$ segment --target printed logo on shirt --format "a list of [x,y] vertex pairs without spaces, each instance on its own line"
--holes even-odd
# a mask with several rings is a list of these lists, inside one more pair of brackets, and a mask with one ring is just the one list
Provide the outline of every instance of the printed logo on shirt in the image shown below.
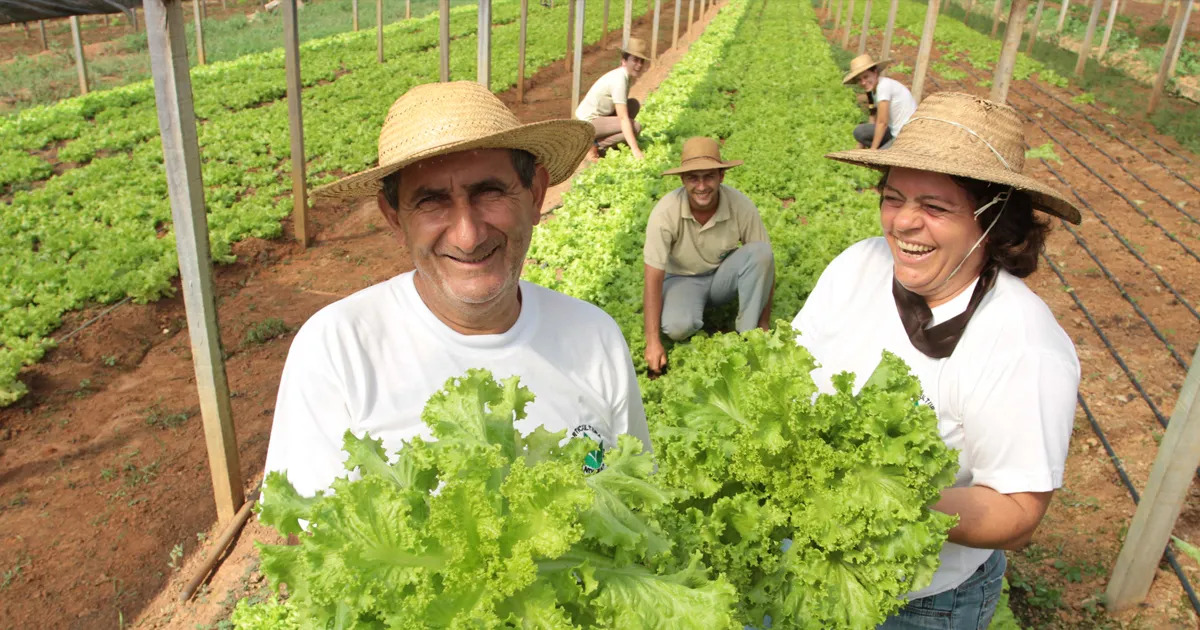
[[915,404],[916,405],[924,404],[936,413],[936,408],[933,404],[930,398],[924,393],[922,393],[919,399]]
[[590,439],[597,444],[597,448],[587,453],[584,460],[583,469],[585,473],[594,473],[604,469],[603,456],[604,443],[601,433],[595,428],[587,424],[582,424],[575,427],[569,436],[573,439],[581,437],[585,437]]

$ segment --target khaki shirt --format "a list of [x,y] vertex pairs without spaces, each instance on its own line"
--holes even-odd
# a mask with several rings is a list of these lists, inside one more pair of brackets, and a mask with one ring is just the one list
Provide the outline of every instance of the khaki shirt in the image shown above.
[[701,275],[713,272],[727,256],[743,244],[754,242],[770,242],[765,227],[754,203],[741,192],[721,184],[717,211],[703,226],[693,217],[685,190],[682,186],[669,193],[660,200],[652,211],[648,221],[644,252],[644,263],[673,275]]
[[627,104],[630,79],[626,69],[622,66],[603,75],[594,83],[576,109],[575,116],[578,120],[590,121],[595,118],[615,115],[615,104]]

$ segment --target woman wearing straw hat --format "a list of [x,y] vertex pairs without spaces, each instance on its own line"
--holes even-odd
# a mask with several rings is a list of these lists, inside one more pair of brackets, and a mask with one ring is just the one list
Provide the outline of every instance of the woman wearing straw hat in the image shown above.
[[964,94],[940,93],[925,99],[888,151],[853,150],[828,154],[829,158],[882,171],[880,217],[883,235],[852,245],[827,267],[793,324],[821,367],[813,372],[818,384],[843,371],[856,373],[856,389],[870,375],[885,349],[903,358],[923,385],[922,401],[935,411],[943,441],[959,452],[960,468],[954,483],[931,508],[958,516],[931,583],[910,594],[910,602],[880,628],[925,628],[929,618],[940,618],[944,628],[986,628],[999,597],[1006,564],[1002,550],[1027,546],[1055,491],[1061,484],[1079,384],[1079,365],[1072,342],[1047,305],[1020,280],[1035,271],[1049,227],[1046,215],[1078,224],[1080,212],[1058,192],[1025,174],[1022,122],[1013,108]]
[[888,147],[915,110],[916,104],[909,89],[896,80],[881,76],[881,71],[891,60],[873,60],[869,54],[864,54],[852,59],[848,73],[843,80],[843,85],[855,83],[862,87],[874,111],[869,122],[858,125],[852,133],[861,148],[875,149]]
[[427,399],[453,377],[460,377],[470,368],[490,369],[498,379],[516,375],[537,397],[517,427],[525,433],[539,426],[613,446],[619,434],[630,433],[649,447],[649,437],[638,384],[627,345],[617,324],[597,306],[518,280],[547,187],[570,178],[591,143],[592,129],[580,120],[553,120],[523,125],[493,94],[473,81],[415,86],[390,108],[379,139],[379,165],[315,190],[314,196],[345,200],[372,198],[416,268],[325,307],[301,327],[289,351],[278,395],[265,468],[284,471],[300,493],[310,495],[343,474],[341,443],[346,430],[379,438],[390,452],[414,436],[432,437],[420,416]]
[[593,158],[599,157],[599,153],[620,142],[627,142],[635,158],[642,159],[643,155],[636,139],[642,127],[635,119],[640,109],[640,102],[628,96],[629,88],[641,75],[650,64],[648,47],[644,39],[630,38],[627,45],[622,49],[622,62],[617,68],[605,74],[593,84],[575,111],[575,118],[591,123],[594,128],[594,144],[588,154]]

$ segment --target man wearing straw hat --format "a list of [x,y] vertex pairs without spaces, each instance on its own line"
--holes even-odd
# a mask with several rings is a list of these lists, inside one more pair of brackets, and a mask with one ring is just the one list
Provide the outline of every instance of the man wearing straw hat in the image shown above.
[[937,93],[924,100],[887,151],[854,150],[831,153],[828,158],[881,171],[879,212],[882,235],[854,244],[826,267],[793,324],[820,367],[812,373],[818,386],[828,390],[830,377],[844,371],[856,373],[856,390],[872,373],[885,349],[904,360],[922,384],[922,403],[934,410],[941,439],[956,452],[959,466],[951,487],[943,489],[932,509],[957,516],[932,577],[913,584],[908,603],[879,627],[887,630],[925,628],[932,617],[945,620],[944,627],[986,628],[995,609],[1006,564],[1003,550],[1019,550],[1028,544],[1063,479],[1081,372],[1073,343],[1042,299],[1021,280],[1036,271],[1053,218],[1079,224],[1080,212],[1064,195],[1026,173],[1022,119],[1014,108],[966,94]]
[[849,72],[843,80],[843,85],[855,83],[862,87],[873,112],[868,123],[858,124],[852,134],[861,147],[872,149],[887,148],[916,109],[916,104],[909,89],[896,80],[881,76],[881,71],[891,60],[873,60],[869,54],[862,54],[851,61]]
[[661,333],[678,342],[688,338],[703,326],[704,306],[723,303],[738,298],[737,332],[769,327],[774,281],[774,260],[767,232],[755,205],[746,195],[722,183],[727,169],[743,164],[739,160],[722,161],[717,141],[704,137],[693,137],[684,142],[680,166],[663,172],[663,176],[679,175],[683,185],[661,198],[649,216],[644,247],[644,320],[648,369],[659,373],[667,363]]
[[630,38],[628,44],[622,51],[622,62],[617,68],[603,75],[591,87],[575,111],[575,118],[591,123],[594,128],[594,145],[589,151],[590,157],[595,158],[602,152],[620,142],[627,142],[635,158],[642,159],[643,155],[636,139],[642,126],[635,120],[640,108],[640,102],[628,96],[630,86],[636,81],[650,64],[648,47],[644,39]]
[[432,437],[420,414],[427,400],[451,378],[461,376],[470,368],[489,369],[497,379],[515,376],[536,395],[518,429],[528,432],[539,426],[598,441],[603,448],[614,445],[618,434],[629,433],[649,447],[647,423],[628,347],[615,321],[594,305],[518,280],[547,188],[569,178],[592,142],[592,127],[580,121],[554,120],[523,125],[493,94],[473,81],[415,86],[391,105],[379,139],[379,165],[315,190],[313,196],[344,200],[374,197],[400,248],[409,254],[416,269],[360,291],[319,311],[298,331],[283,370],[265,469],[285,471],[299,492],[309,496],[343,474],[341,445],[345,431],[381,438],[389,452],[415,436]]

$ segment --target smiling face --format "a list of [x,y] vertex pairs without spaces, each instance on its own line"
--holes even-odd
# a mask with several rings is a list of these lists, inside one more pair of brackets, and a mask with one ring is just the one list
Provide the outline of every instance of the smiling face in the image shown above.
[[704,170],[681,173],[681,179],[688,197],[689,205],[694,214],[715,211],[719,202],[719,189],[724,177],[724,172],[721,168]]
[[627,53],[623,58],[622,63],[631,79],[636,79],[641,76],[649,64],[645,59]]
[[[983,233],[973,214],[979,204],[948,175],[904,168],[891,168],[881,191],[881,226],[893,256],[895,277],[907,289],[922,296],[931,307],[944,303],[961,293],[982,271],[986,254],[982,244],[963,262],[972,246]],[[951,276],[961,261],[963,266]]]
[[872,68],[865,71],[856,77],[855,81],[862,87],[865,92],[870,92],[874,90],[878,83],[879,76],[878,69]]
[[545,168],[537,165],[531,188],[522,185],[508,149],[491,149],[453,153],[424,160],[405,167],[400,173],[396,208],[392,209],[381,193],[378,205],[402,244],[408,248],[416,269],[415,282],[422,299],[439,318],[453,327],[474,328],[481,316],[494,318],[498,310],[513,316],[519,312],[518,279],[530,241],[533,226],[540,221],[540,209],[549,180]]

